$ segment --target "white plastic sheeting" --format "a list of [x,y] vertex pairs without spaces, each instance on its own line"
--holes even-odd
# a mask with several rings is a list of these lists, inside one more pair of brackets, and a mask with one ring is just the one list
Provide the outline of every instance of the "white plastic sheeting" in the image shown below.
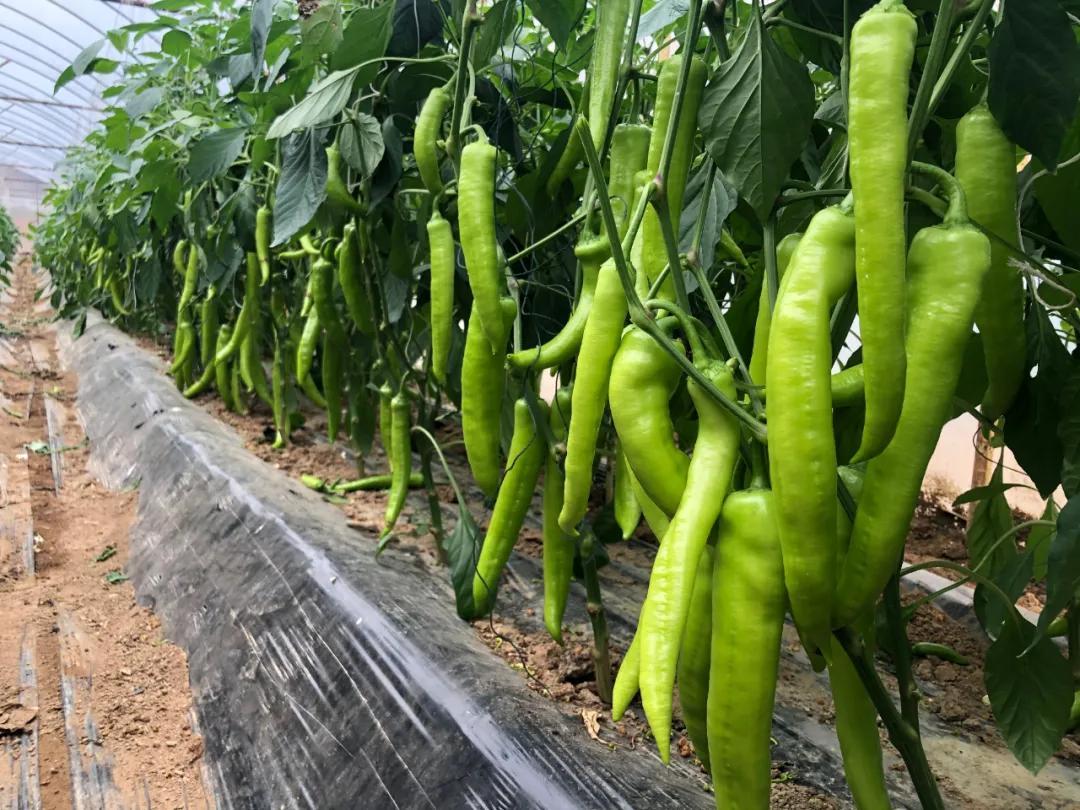
[[[57,78],[84,50],[105,38],[107,32],[127,24],[152,19],[155,13],[136,0],[33,0],[0,0],[0,201],[21,227],[36,218],[42,194],[66,148],[80,142],[101,116],[101,94],[113,78],[112,74],[82,76],[54,92]],[[118,60],[124,59],[107,40],[98,56]],[[155,43],[147,38],[143,47],[154,47]]]

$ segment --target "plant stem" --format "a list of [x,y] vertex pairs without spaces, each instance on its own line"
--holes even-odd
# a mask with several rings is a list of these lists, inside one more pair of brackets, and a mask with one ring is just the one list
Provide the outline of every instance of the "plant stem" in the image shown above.
[[920,137],[930,115],[930,102],[934,87],[942,68],[952,28],[955,0],[941,0],[935,22],[930,45],[909,121],[908,146],[908,160],[910,164]]
[[837,189],[825,189],[787,193],[782,195],[777,202],[776,209],[801,201],[811,199],[846,197],[850,193],[850,189],[835,188]]
[[945,66],[933,89],[929,104],[929,113],[933,112],[947,89],[961,62],[968,54],[975,40],[981,31],[994,4],[994,0],[982,0],[979,8],[961,38],[957,46]]
[[886,625],[891,638],[891,645],[901,705],[901,713],[905,721],[919,734],[918,687],[912,675],[912,662],[910,645],[907,634],[907,621],[902,610],[898,575],[894,575],[887,584],[883,597]]
[[843,37],[811,27],[786,18],[775,16],[766,20],[766,27],[772,27],[779,26],[788,27],[832,42],[843,47],[844,42]]
[[466,117],[466,97],[469,85],[470,58],[474,33],[483,20],[477,8],[477,0],[467,0],[462,20],[462,30],[458,64],[455,76],[455,92],[450,131],[447,141],[447,151],[452,158],[456,166],[460,164],[461,138],[461,130]]
[[907,723],[898,710],[868,656],[864,643],[851,628],[839,628],[834,631],[835,636],[850,657],[860,679],[886,727],[890,740],[901,756],[907,768],[923,810],[945,810],[945,806],[932,771],[929,766],[918,730]]
[[594,644],[593,649],[593,658],[597,691],[601,701],[607,705],[611,705],[613,682],[610,657],[609,636],[595,556],[595,539],[591,530],[583,534],[580,550],[583,572],[583,576],[587,597],[587,610],[592,627]]

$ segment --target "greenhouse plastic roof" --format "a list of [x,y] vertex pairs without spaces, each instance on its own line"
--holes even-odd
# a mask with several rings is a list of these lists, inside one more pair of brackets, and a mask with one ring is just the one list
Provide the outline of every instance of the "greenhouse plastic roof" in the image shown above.
[[[148,0],[34,0],[0,0],[0,203],[18,220],[34,218],[42,193],[53,176],[55,164],[63,157],[65,148],[80,142],[101,116],[101,94],[113,77],[90,73],[71,81],[54,93],[57,77],[87,48],[101,41],[108,31],[127,24],[151,19],[155,13],[146,7]],[[107,41],[98,56],[119,60],[124,58]]]

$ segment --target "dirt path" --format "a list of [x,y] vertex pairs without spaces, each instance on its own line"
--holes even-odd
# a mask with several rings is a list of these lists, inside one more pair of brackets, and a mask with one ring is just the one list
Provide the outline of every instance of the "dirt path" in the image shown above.
[[51,315],[44,301],[35,302],[35,288],[45,281],[21,264],[14,287],[0,295],[0,807],[105,810],[124,808],[211,808],[202,779],[202,741],[194,728],[185,654],[164,639],[155,614],[139,606],[124,575],[129,528],[135,514],[136,494],[106,491],[87,473],[88,444],[74,408],[75,378],[60,373]]

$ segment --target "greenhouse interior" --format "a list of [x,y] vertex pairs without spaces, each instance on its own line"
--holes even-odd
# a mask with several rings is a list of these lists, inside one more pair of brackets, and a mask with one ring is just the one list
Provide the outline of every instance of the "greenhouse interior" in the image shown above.
[[1077,0],[164,0],[0,0],[0,807],[4,810],[373,810],[389,809],[1074,810],[1080,806],[1080,10]]

